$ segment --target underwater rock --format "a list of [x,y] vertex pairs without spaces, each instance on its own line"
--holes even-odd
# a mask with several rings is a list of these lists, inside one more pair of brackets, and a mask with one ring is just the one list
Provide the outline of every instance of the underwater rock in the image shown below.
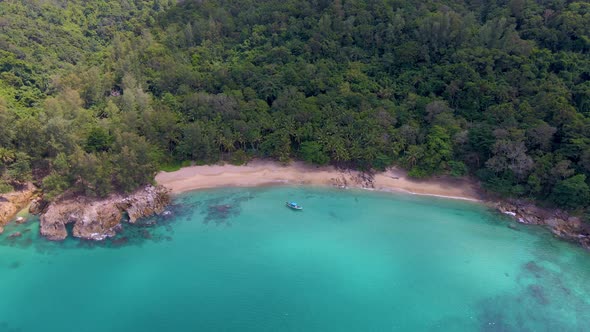
[[20,216],[18,217],[17,217],[15,221],[16,221],[17,224],[22,224],[26,222],[27,221],[26,218],[25,218],[21,216]]
[[11,234],[10,233],[9,238],[17,238],[22,236],[21,232],[16,232]]
[[31,183],[27,183],[23,188],[17,191],[12,192],[0,195],[0,226],[5,225],[9,221],[22,209],[29,203],[34,194],[36,187]]
[[111,243],[113,247],[120,247],[126,245],[129,241],[130,240],[126,237],[123,237],[119,238],[113,239]]
[[547,296],[543,287],[539,285],[529,285],[527,289],[527,291],[532,298],[537,302],[542,305],[546,305],[550,302]]
[[509,225],[508,223],[508,228],[515,230],[519,230],[517,226],[514,224],[510,223]]
[[152,239],[152,234],[147,230],[144,229],[140,231],[140,233],[142,237],[142,238],[147,239]]
[[134,222],[138,219],[161,213],[170,201],[167,189],[160,186],[156,187],[148,185],[127,196],[122,196],[118,194],[113,194],[103,199],[94,199],[82,196],[68,199],[58,200],[50,204],[45,213],[40,217],[41,234],[51,240],[63,240],[68,236],[66,225],[70,223],[74,223],[72,235],[76,237],[91,240],[102,240],[116,235],[121,229],[120,223],[125,211],[129,216],[130,222]]

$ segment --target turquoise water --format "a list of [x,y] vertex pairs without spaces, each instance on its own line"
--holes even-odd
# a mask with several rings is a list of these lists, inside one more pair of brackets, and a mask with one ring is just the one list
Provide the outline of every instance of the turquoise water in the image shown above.
[[[8,226],[0,239],[0,331],[394,331],[588,331],[590,312],[590,254],[572,245],[554,239],[542,228],[518,226],[509,229],[510,221],[474,203],[392,194],[305,188],[274,187],[250,189],[228,189],[190,193],[178,197],[173,208],[174,217],[127,228],[117,239],[100,244],[74,240],[56,243],[39,238],[36,223]],[[293,199],[305,207],[305,211],[294,211],[284,207],[284,201]],[[7,236],[18,229],[24,233],[21,237],[12,239]]]

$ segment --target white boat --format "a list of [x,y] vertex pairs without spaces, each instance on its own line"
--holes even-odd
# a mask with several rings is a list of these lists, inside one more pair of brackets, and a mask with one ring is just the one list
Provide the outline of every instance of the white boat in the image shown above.
[[303,210],[303,207],[298,204],[295,202],[286,202],[286,206],[292,209],[297,210]]

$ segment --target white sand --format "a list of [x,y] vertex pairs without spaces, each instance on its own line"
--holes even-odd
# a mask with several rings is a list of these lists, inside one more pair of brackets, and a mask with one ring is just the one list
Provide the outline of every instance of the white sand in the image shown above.
[[476,184],[472,181],[465,179],[435,178],[421,181],[409,179],[404,171],[394,168],[389,169],[385,172],[375,174],[372,182],[362,178],[362,173],[354,171],[341,171],[331,166],[321,167],[311,166],[301,162],[294,162],[286,166],[273,161],[255,160],[250,162],[245,166],[221,165],[196,166],[186,167],[174,172],[160,172],[156,177],[156,182],[168,188],[175,194],[192,190],[223,187],[250,187],[277,184],[302,185],[333,186],[345,188],[362,188],[383,191],[400,191],[414,194],[435,196],[476,201],[480,199]]

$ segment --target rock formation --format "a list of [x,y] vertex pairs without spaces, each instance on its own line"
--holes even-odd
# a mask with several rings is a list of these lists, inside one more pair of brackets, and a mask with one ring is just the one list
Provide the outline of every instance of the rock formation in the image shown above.
[[48,205],[48,202],[43,199],[44,198],[38,197],[34,199],[33,200],[29,207],[29,213],[33,214],[38,215],[44,212]]
[[143,190],[137,192],[133,195],[127,197],[120,202],[118,204],[119,209],[127,211],[130,223],[135,223],[138,219],[143,217],[161,213],[163,212],[165,207],[170,203],[170,198],[167,191],[162,189],[165,187],[146,186]]
[[8,222],[22,209],[28,204],[33,196],[36,189],[35,186],[28,182],[22,189],[17,191],[5,194],[0,195],[0,233],[2,233],[3,227]]
[[57,200],[48,206],[45,213],[40,217],[41,234],[51,240],[64,240],[68,235],[66,225],[73,222],[73,236],[84,239],[99,240],[114,236],[122,227],[120,223],[125,211],[129,216],[129,222],[134,222],[139,218],[147,217],[157,214],[162,213],[170,201],[168,192],[165,188],[160,186],[156,187],[148,185],[127,196],[122,196],[118,194],[113,194],[103,199],[92,199],[85,197],[78,197],[70,199]]
[[554,235],[558,237],[578,244],[585,248],[590,250],[590,225],[583,223],[580,218],[571,216],[566,212],[555,209],[544,209],[529,203],[516,200],[494,203],[496,209],[505,214],[512,216],[520,223],[527,224],[543,225],[549,228]]

